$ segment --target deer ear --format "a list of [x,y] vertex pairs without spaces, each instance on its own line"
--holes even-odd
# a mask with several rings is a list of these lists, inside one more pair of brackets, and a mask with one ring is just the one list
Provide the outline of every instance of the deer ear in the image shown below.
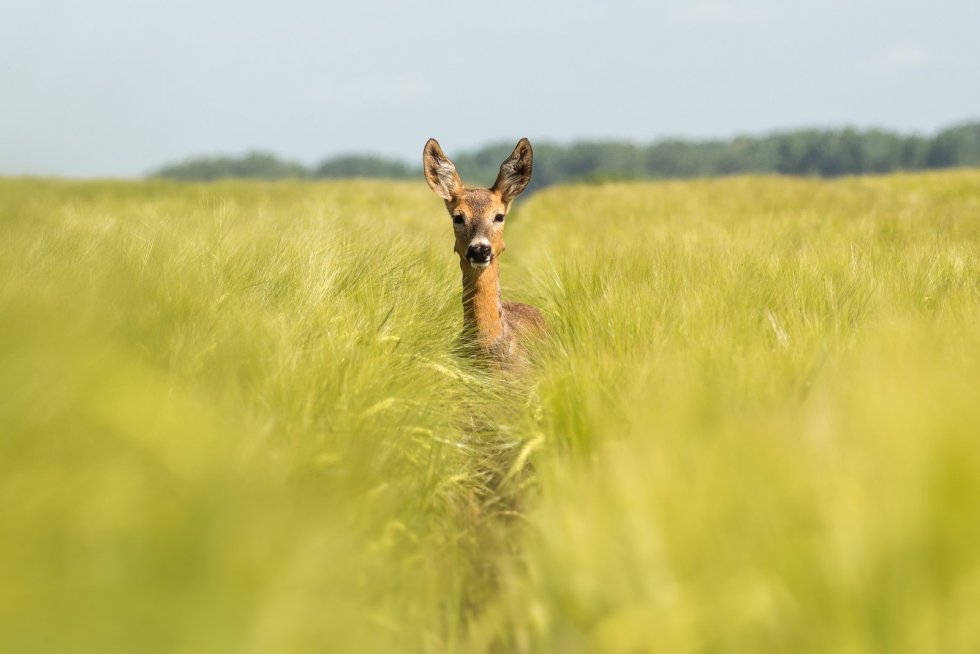
[[429,186],[437,195],[445,200],[450,200],[462,194],[463,185],[453,163],[443,152],[438,142],[430,137],[425,146],[423,152],[423,169],[426,180]]
[[531,178],[532,170],[533,151],[527,138],[522,138],[508,158],[501,164],[497,179],[491,190],[498,191],[505,203],[510,201],[525,190]]

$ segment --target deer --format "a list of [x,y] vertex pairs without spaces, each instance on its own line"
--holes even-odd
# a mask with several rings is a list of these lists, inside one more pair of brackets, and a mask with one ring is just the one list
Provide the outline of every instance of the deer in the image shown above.
[[513,200],[525,190],[531,180],[533,151],[528,139],[522,138],[501,165],[495,183],[489,188],[465,188],[454,164],[444,153],[437,140],[429,138],[423,149],[423,170],[426,181],[433,192],[442,199],[451,218],[455,237],[454,252],[458,255],[462,278],[463,327],[461,342],[464,348],[505,369],[511,369],[527,363],[528,340],[547,331],[546,323],[540,309],[527,304],[501,301],[499,273],[499,259],[505,249],[503,234],[505,222]]

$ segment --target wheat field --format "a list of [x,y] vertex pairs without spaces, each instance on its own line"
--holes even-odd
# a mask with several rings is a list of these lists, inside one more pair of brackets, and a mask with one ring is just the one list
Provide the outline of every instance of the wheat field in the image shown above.
[[553,187],[530,197],[511,214],[501,272],[505,298],[540,305],[551,327],[524,376],[501,378],[452,353],[461,325],[459,273],[449,217],[421,179],[417,182],[225,182],[210,184],[0,179],[0,645],[4,652],[563,652],[978,652],[980,639],[980,170],[823,181],[765,177]]

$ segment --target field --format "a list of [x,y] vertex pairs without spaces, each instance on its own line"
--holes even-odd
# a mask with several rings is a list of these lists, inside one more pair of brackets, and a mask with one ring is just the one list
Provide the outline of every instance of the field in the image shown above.
[[542,306],[552,329],[523,378],[502,379],[451,353],[462,323],[450,218],[423,182],[263,183],[76,182],[0,179],[0,646],[4,652],[788,652],[978,652],[980,644],[980,171],[829,180],[758,178],[554,187],[527,199],[509,218],[501,270],[505,297]]

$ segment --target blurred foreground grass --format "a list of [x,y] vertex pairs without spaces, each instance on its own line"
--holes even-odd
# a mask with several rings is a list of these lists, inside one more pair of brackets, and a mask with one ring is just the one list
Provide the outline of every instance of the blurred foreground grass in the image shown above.
[[524,380],[495,380],[450,353],[460,327],[459,284],[448,216],[422,183],[84,183],[0,179],[0,645],[10,652],[598,651],[976,652],[980,645],[980,264],[980,172],[824,181],[763,178],[554,188],[534,196],[512,216],[503,268],[505,297],[538,303],[553,329]]

